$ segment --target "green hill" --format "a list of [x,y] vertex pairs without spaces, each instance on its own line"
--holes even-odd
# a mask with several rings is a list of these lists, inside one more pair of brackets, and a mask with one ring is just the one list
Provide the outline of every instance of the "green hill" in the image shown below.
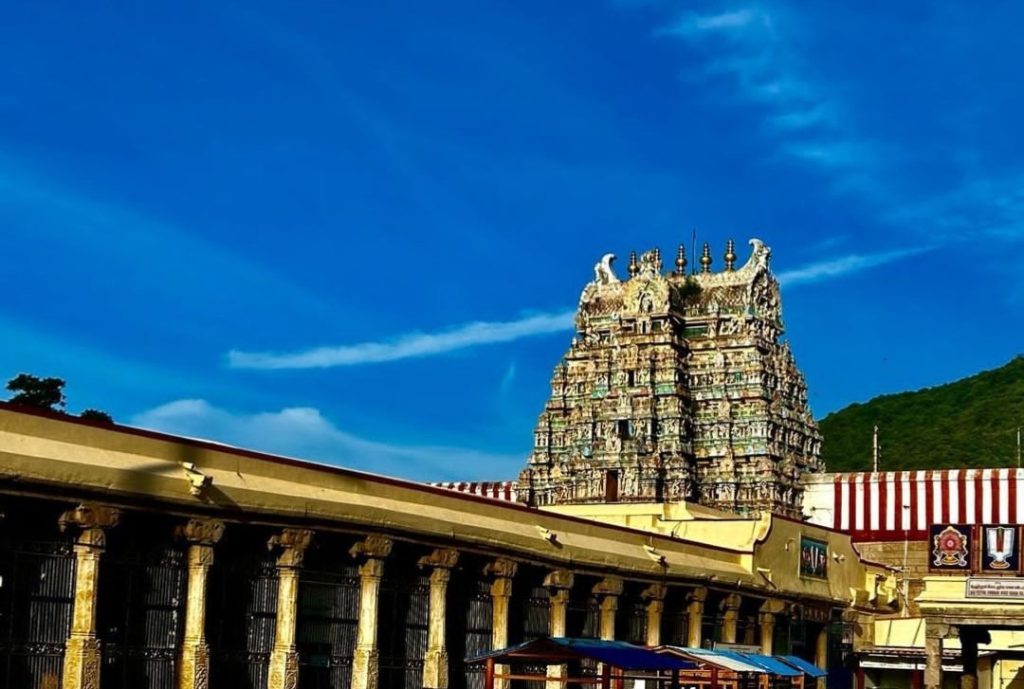
[[858,471],[871,469],[872,427],[877,424],[880,430],[881,469],[888,470],[1016,466],[1016,435],[1018,426],[1024,426],[1024,356],[1018,356],[1004,366],[943,385],[911,392],[880,396],[864,404],[857,403],[828,415],[819,422],[823,439],[823,455],[828,471]]

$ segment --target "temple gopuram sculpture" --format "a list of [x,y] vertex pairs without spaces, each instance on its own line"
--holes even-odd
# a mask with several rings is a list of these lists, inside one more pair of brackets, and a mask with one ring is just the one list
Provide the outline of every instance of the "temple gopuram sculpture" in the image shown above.
[[680,245],[672,272],[664,273],[659,249],[630,257],[627,279],[619,280],[612,268],[615,255],[607,254],[595,267],[595,279],[583,289],[575,320],[576,332],[571,347],[554,371],[550,398],[536,425],[534,448],[518,482],[519,499],[535,506],[600,502],[660,502],[691,501],[745,515],[771,512],[800,518],[802,495],[800,474],[825,470],[819,456],[821,438],[808,406],[806,386],[787,343],[779,341],[783,332],[779,284],[769,269],[770,248],[752,238],[752,255],[739,269],[732,240],[728,241],[723,272],[711,272],[711,251],[705,242],[698,273],[687,275],[685,249]]

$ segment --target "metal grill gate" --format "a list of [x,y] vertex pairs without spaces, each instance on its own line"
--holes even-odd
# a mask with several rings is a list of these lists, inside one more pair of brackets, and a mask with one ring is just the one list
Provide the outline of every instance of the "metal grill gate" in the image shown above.
[[689,617],[686,607],[686,601],[683,593],[676,589],[670,589],[666,596],[661,623],[660,639],[663,644],[682,646],[688,646],[688,637]]
[[647,617],[647,606],[643,600],[627,596],[623,596],[620,600],[616,618],[616,639],[639,645],[646,645]]
[[74,594],[75,561],[72,548],[69,542],[6,540],[0,541],[0,686],[33,689],[55,689],[60,686],[64,647],[70,631]]
[[353,657],[356,641],[359,607],[360,587],[357,567],[346,564],[337,571],[324,571],[302,570],[299,590],[297,632],[297,645],[299,657],[299,682],[303,689],[332,689],[349,687],[351,683]]
[[177,656],[183,631],[187,578],[186,559],[183,547],[159,544],[153,547],[131,551],[127,548],[113,549],[101,558],[99,585],[98,634],[102,644],[101,681],[105,689],[175,689],[176,683]]
[[[550,633],[550,595],[543,585],[535,585],[525,590],[525,595],[517,596],[514,588],[510,609],[509,644],[515,644],[546,636]],[[524,672],[544,674],[545,670],[544,666],[523,666]],[[523,682],[524,689],[543,689],[545,683],[539,682]]]
[[[566,636],[584,638],[600,638],[600,608],[599,599],[596,595],[588,593],[589,587],[585,581],[581,581],[581,585],[573,589],[566,611]],[[597,672],[597,661],[590,659],[586,659],[570,665],[570,671],[574,674],[586,676],[595,676]]]
[[485,580],[466,580],[461,578],[452,581],[453,586],[449,587],[446,618],[450,621],[447,642],[450,662],[449,683],[450,689],[484,689],[484,667],[483,663],[471,664],[464,663],[466,658],[476,657],[492,650],[493,620],[493,606],[489,582]]
[[254,560],[250,554],[256,550],[240,550],[219,553],[211,570],[208,588],[207,627],[210,648],[210,686],[219,689],[263,689],[267,686],[269,661],[274,641],[276,622],[278,576],[274,558],[268,555]]
[[396,563],[391,567],[398,572],[391,576],[385,573],[380,594],[380,616],[378,628],[378,641],[380,652],[380,689],[419,689],[422,685],[423,660],[427,647],[429,604],[429,576],[416,573],[410,574],[401,570],[401,565]]

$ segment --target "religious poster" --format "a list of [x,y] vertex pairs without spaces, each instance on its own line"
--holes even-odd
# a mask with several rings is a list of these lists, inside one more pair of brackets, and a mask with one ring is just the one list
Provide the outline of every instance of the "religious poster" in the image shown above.
[[823,579],[827,578],[828,544],[824,542],[801,536],[800,547],[800,561],[799,572],[801,576]]
[[981,527],[980,560],[980,571],[986,573],[1017,573],[1021,567],[1020,528],[1014,525],[993,525]]
[[973,527],[969,525],[938,524],[930,526],[930,549],[929,566],[931,570],[948,571],[970,571],[973,552]]

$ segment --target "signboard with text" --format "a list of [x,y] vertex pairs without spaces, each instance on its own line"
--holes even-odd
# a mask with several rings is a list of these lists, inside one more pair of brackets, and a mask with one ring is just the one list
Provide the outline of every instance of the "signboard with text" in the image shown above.
[[982,578],[972,577],[967,580],[966,598],[991,598],[1014,599],[1024,599],[1024,579],[1018,578]]

